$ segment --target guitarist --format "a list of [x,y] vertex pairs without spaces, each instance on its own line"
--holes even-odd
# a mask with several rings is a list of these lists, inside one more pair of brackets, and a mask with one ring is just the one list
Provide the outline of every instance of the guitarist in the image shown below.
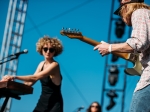
[[134,91],[130,107],[130,111],[128,112],[150,112],[150,104],[149,106],[150,98],[150,6],[146,5],[144,2],[144,0],[120,0],[120,6],[114,13],[114,14],[119,15],[122,19],[127,25],[132,27],[132,31],[131,38],[127,39],[128,40],[124,43],[115,44],[111,44],[104,42],[94,47],[94,50],[98,50],[101,55],[104,56],[112,52],[127,53],[140,53],[140,61],[143,67],[142,68],[142,73],[139,81]]

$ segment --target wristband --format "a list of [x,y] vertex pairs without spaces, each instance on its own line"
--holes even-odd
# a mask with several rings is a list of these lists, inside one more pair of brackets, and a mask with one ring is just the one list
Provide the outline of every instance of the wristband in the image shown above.
[[112,45],[110,44],[108,50],[110,54],[112,50]]

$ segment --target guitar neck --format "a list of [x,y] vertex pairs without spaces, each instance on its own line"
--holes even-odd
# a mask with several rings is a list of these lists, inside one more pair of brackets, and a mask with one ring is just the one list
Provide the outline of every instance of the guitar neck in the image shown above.
[[[91,39],[84,36],[82,36],[84,37],[80,39],[80,40],[89,44],[93,46],[95,46],[99,44],[101,44],[101,42],[97,42],[97,41]],[[116,55],[127,60],[128,60],[130,53],[121,53],[113,52],[112,54]]]

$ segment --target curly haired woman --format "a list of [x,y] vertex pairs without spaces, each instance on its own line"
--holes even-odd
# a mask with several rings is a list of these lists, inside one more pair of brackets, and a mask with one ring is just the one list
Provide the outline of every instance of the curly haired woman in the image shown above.
[[15,79],[24,81],[25,84],[31,86],[37,81],[40,80],[42,88],[42,91],[40,97],[36,106],[33,112],[63,112],[63,100],[61,92],[61,88],[62,76],[60,70],[60,68],[58,62],[55,61],[53,57],[57,56],[62,53],[63,49],[63,47],[59,39],[55,38],[52,38],[48,36],[43,36],[45,37],[40,38],[37,43],[36,46],[37,52],[39,52],[43,57],[44,55],[44,60],[41,62],[39,64],[34,74],[33,75],[19,76],[14,76],[7,75],[1,80],[13,80]]

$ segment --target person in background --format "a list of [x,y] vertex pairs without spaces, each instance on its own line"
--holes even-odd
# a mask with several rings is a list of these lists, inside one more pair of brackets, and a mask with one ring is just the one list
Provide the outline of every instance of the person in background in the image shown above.
[[[43,36],[45,37],[40,38],[37,43],[36,45],[36,49],[44,58],[44,60],[40,62],[34,74],[32,75],[21,76],[17,76],[5,75],[2,80],[2,81],[11,80],[20,80],[24,81],[24,84],[31,86],[36,83],[39,79],[40,80],[42,88],[41,94],[36,106],[33,112],[63,112],[63,100],[62,96],[61,91],[62,75],[61,75],[59,63],[54,60],[54,57],[57,56],[62,53],[63,49],[63,48],[62,44],[60,40],[56,38],[52,38],[48,36]],[[29,65],[32,65],[32,59],[29,63]]]
[[101,107],[101,106],[98,102],[94,101],[94,103],[93,101],[87,110],[87,112],[102,112]]
[[150,6],[144,3],[144,0],[120,0],[120,2],[121,6],[114,12],[114,14],[119,15],[122,19],[128,26],[132,26],[132,31],[131,38],[127,39],[126,42],[117,44],[111,44],[104,42],[94,47],[94,50],[98,50],[101,55],[104,56],[110,53],[118,52],[119,53],[139,53],[139,58],[142,65],[142,71],[140,79],[137,84],[133,95],[129,112],[150,112],[150,108],[149,104],[150,100]]

